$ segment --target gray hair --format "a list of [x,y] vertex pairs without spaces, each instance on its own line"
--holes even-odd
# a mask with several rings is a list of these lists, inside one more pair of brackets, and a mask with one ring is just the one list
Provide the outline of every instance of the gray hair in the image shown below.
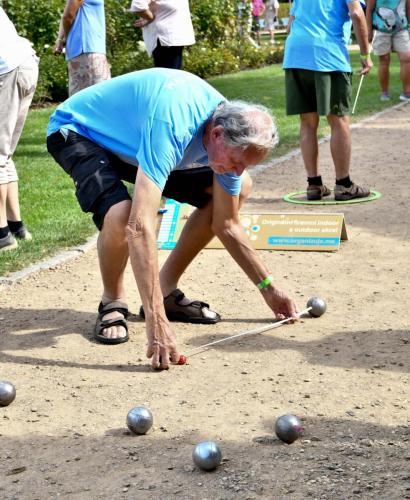
[[214,126],[223,126],[225,143],[227,146],[247,148],[251,146],[263,150],[269,150],[275,147],[278,142],[278,132],[274,118],[271,112],[264,106],[237,100],[235,101],[224,101],[215,110],[212,117]]

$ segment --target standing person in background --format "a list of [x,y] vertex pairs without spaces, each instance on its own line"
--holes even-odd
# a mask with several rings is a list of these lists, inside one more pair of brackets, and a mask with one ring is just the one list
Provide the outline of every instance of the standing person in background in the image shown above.
[[106,55],[106,36],[105,23],[104,0],[68,0],[61,19],[58,37],[55,44],[54,53],[61,54],[65,46],[65,55],[68,66],[69,92],[70,96],[85,88],[111,78],[110,70]]
[[330,194],[330,190],[324,185],[319,171],[318,142],[317,133],[320,116],[326,116],[331,130],[330,148],[335,169],[336,179],[334,194],[335,199],[341,201],[370,196],[369,188],[352,183],[350,176],[351,138],[349,124],[349,114],[352,72],[347,45],[350,38],[352,23],[360,49],[362,67],[360,75],[366,75],[373,65],[370,56],[366,18],[359,0],[295,0],[292,6],[290,20],[288,26],[289,35],[285,46],[284,62],[286,89],[286,106],[288,115],[300,115],[300,146],[308,179],[307,196],[308,200],[319,200]]
[[280,6],[278,0],[265,0],[265,28],[268,29],[270,36],[270,43],[275,45],[275,36],[274,38],[275,30],[275,22],[277,18]]
[[260,37],[260,19],[263,14],[265,10],[265,6],[262,0],[252,0],[252,33],[256,43],[260,46],[261,42]]
[[393,51],[397,52],[400,63],[400,77],[402,81],[403,89],[402,93],[399,98],[401,101],[410,102],[410,40],[408,28],[408,20],[410,16],[410,0],[368,0],[367,3],[366,15],[369,35],[369,41],[372,41],[374,31],[374,39],[373,44],[374,54],[379,56],[379,69],[378,73],[381,90],[380,101],[390,101],[389,86],[389,77],[390,55]]
[[195,44],[195,37],[190,13],[188,0],[155,0],[151,1],[143,0],[133,0],[131,4],[130,11],[138,15],[139,19],[134,23],[136,27],[142,28],[144,42],[149,56],[153,57],[155,67],[162,67],[174,69],[181,69],[183,61],[183,47]]
[[0,252],[16,248],[18,244],[16,238],[27,240],[31,240],[31,235],[21,220],[18,192],[18,177],[12,157],[23,129],[24,124],[36,87],[38,76],[38,59],[29,41],[19,36],[13,24],[1,6],[0,9]]

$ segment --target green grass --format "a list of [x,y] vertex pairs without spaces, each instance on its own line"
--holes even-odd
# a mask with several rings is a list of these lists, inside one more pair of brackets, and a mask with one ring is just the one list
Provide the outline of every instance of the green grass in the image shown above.
[[[23,135],[14,156],[20,178],[20,201],[23,219],[34,236],[33,242],[22,242],[17,250],[0,253],[0,276],[4,276],[58,252],[82,243],[95,232],[90,216],[83,214],[77,204],[71,179],[66,175],[47,153],[45,143],[45,133],[49,116],[54,108],[30,110]],[[299,121],[297,117],[285,117],[285,100],[283,72],[279,64],[265,68],[217,77],[209,80],[212,85],[229,98],[243,99],[261,103],[272,109],[277,119],[280,135],[280,143],[274,155],[278,156],[298,146]],[[391,72],[391,89],[392,101],[388,103],[380,103],[376,67],[364,81],[353,122],[396,103],[401,89],[397,58],[393,57]],[[325,118],[320,124],[320,135],[329,133]],[[358,54],[353,54],[352,61],[354,70],[360,68]],[[360,77],[355,74],[353,93],[354,99]]]

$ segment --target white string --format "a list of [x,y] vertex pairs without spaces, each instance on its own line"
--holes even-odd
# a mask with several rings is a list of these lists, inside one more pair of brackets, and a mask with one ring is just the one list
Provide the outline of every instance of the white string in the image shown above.
[[[195,348],[187,353],[187,356],[191,357],[211,348],[211,346],[240,337],[262,333],[271,329],[276,328],[287,322],[294,320],[294,318],[290,317],[282,320],[265,326],[250,330],[221,339],[211,342]],[[297,317],[300,317],[304,314],[310,311],[313,307],[309,307],[299,313],[297,313]]]

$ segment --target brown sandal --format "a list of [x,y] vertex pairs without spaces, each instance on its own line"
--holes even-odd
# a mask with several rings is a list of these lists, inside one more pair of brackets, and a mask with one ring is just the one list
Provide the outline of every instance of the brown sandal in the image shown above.
[[[170,321],[187,322],[185,323],[215,324],[221,320],[221,316],[217,313],[209,309],[209,304],[199,301],[193,301],[183,306],[180,302],[185,298],[185,294],[181,290],[177,289],[164,298],[164,306],[167,317]],[[140,316],[145,320],[145,315],[143,307],[141,305],[140,312]]]

